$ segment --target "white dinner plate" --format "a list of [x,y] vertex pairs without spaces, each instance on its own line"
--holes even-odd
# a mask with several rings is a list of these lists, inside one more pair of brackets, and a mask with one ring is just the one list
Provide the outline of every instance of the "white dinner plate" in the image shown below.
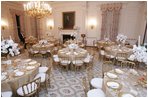
[[119,83],[112,81],[108,82],[107,81],[107,86],[110,88],[115,89],[119,89],[120,85]]

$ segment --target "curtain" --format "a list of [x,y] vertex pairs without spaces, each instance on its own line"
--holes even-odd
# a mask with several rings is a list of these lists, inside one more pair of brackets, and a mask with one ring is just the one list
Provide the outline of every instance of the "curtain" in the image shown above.
[[117,34],[118,36],[118,29],[119,21],[120,11],[122,7],[122,4],[120,3],[113,3],[111,4],[105,4],[101,5],[102,16],[102,20],[101,33],[101,40],[105,39],[103,38],[108,38],[112,41],[115,41],[116,39]]
[[14,38],[15,42],[19,42],[19,38],[17,33],[17,31],[18,33],[17,28],[16,15],[20,16],[20,26],[21,28],[20,29],[22,34],[25,36],[25,30],[24,17],[24,12],[19,10],[11,9],[10,8],[10,13],[12,16],[13,24],[14,34],[13,32],[15,39]]

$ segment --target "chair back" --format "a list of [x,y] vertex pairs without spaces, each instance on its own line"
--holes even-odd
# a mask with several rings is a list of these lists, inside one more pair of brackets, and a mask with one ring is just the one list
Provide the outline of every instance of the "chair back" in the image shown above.
[[85,98],[87,95],[87,93],[89,89],[86,77],[83,77],[82,80],[82,84],[85,94]]
[[120,57],[127,58],[128,54],[124,52],[121,52],[116,54],[116,58]]
[[48,69],[46,73],[50,78],[51,71],[51,67],[48,67]]
[[[76,64],[78,63],[79,64],[83,64],[83,59],[85,58],[80,57],[76,57],[75,55],[73,62],[74,60],[75,65]],[[82,61],[82,63],[79,63],[76,61]]]
[[60,65],[68,65],[70,60],[70,58],[68,57],[62,57],[60,60]]
[[102,68],[102,76],[104,79],[104,74],[109,71],[113,69],[113,62],[111,61],[105,61],[104,63],[103,61]]
[[24,96],[27,97],[32,96],[37,93],[40,88],[40,84],[41,78],[40,77],[30,82],[28,82],[28,83],[23,85],[22,87]]
[[92,81],[91,80],[93,77],[93,68],[94,67],[91,66],[87,67],[86,72],[88,80],[88,81]]

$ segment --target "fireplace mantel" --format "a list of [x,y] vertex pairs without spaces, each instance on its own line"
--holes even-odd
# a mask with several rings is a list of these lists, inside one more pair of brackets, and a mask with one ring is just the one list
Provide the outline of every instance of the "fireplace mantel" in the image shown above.
[[72,30],[59,30],[60,37],[62,42],[63,42],[63,35],[70,35],[74,33],[78,33],[78,31],[74,29]]

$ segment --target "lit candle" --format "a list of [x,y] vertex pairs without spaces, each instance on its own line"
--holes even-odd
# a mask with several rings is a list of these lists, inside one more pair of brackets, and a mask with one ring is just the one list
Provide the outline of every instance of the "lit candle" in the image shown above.
[[139,34],[138,42],[138,46],[140,46],[140,36]]
[[3,37],[2,35],[2,39],[3,41]]
[[10,35],[9,37],[11,39],[12,39]]

